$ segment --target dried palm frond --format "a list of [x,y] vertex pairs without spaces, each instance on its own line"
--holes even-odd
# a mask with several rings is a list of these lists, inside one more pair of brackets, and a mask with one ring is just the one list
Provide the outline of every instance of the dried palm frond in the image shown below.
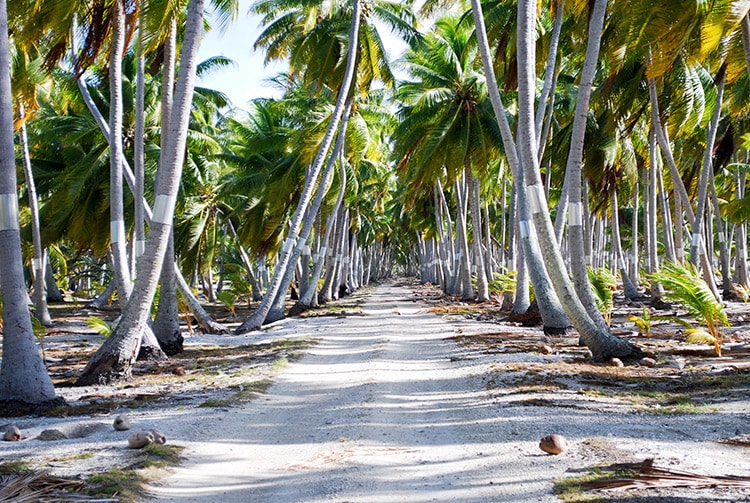
[[17,473],[8,473],[0,475],[0,503],[64,503],[74,501],[99,502],[97,503],[116,502],[120,500],[95,498],[74,492],[81,489],[86,483],[82,480],[78,480],[55,477],[43,471],[37,472],[25,471]]
[[614,478],[584,482],[579,487],[584,490],[628,490],[648,488],[674,488],[678,487],[701,488],[717,487],[750,488],[750,477],[730,476],[710,476],[687,472],[673,470],[656,466],[653,459],[647,459],[642,462],[634,463],[623,463],[615,464],[599,469],[603,471],[623,472],[627,475]]

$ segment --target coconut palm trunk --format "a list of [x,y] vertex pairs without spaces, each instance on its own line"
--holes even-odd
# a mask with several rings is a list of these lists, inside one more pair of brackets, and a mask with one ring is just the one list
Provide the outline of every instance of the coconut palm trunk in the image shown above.
[[[228,329],[223,325],[215,321],[202,306],[191,290],[177,264],[172,261],[171,266],[174,272],[178,290],[186,301],[192,313],[203,331],[207,333],[229,333]],[[81,75],[76,82],[85,104],[95,120],[107,142],[111,142],[109,126],[98,109],[90,94]],[[122,158],[122,165],[124,178],[132,192],[135,192],[135,176],[126,159]],[[146,221],[150,224],[153,213],[149,203],[144,200],[143,204]]]
[[637,297],[639,293],[632,281],[628,272],[623,251],[619,221],[619,208],[616,188],[610,196],[611,200],[612,223],[611,230],[611,241],[617,269],[619,269],[623,285],[623,290],[624,294],[627,299],[633,299]]
[[477,298],[478,302],[486,302],[489,298],[489,289],[487,275],[485,267],[485,259],[482,247],[483,235],[481,211],[480,188],[480,180],[472,172],[470,162],[467,161],[464,172],[465,174],[469,204],[469,208],[472,225],[474,252],[474,263],[476,268]]
[[614,357],[628,357],[640,354],[639,350],[623,339],[617,338],[594,322],[579,299],[571,283],[556,241],[546,202],[537,160],[533,112],[535,85],[535,40],[536,2],[521,0],[518,7],[518,102],[518,140],[521,162],[524,172],[524,178],[533,218],[543,256],[555,290],[566,312],[583,341],[592,353],[593,359],[599,361]]
[[[182,352],[183,344],[183,338],[180,324],[174,261],[175,254],[173,228],[169,233],[165,258],[160,277],[160,291],[159,302],[153,324],[153,330],[161,348],[167,355],[171,356]],[[162,69],[161,109],[161,130],[168,134],[170,117],[173,103],[174,77],[176,61],[176,22],[173,17],[170,23],[169,32],[164,44],[164,63]],[[168,161],[163,157],[166,152],[163,148],[160,152],[159,166],[165,165]],[[163,132],[160,140],[162,146],[166,146],[167,140]]]
[[[648,78],[648,84],[651,107],[652,126],[656,134],[657,141],[670,172],[676,196],[680,198],[680,202],[687,218],[688,224],[692,229],[695,225],[696,216],[693,211],[687,191],[682,180],[671,150],[666,130],[662,124],[660,116],[655,82],[654,78]],[[720,297],[713,274],[712,266],[700,239],[698,239],[700,261],[704,278],[716,297]],[[681,240],[675,246],[679,254],[681,249]],[[693,240],[700,236],[693,231]],[[675,218],[675,224],[682,220]]]
[[[297,264],[313,229],[313,225],[316,219],[333,174],[333,169],[337,158],[339,158],[343,168],[345,160],[343,153],[347,125],[352,102],[348,102],[342,118],[336,143],[323,172],[321,180],[317,187],[314,199],[305,216],[298,243],[294,248],[290,260],[290,264]],[[293,279],[295,267],[287,267],[274,303],[266,318],[266,322],[276,321],[283,318],[286,293]]]
[[19,136],[23,166],[28,196],[31,219],[33,254],[32,264],[33,276],[33,289],[32,300],[34,304],[36,317],[45,327],[53,324],[49,311],[47,301],[47,293],[45,277],[46,269],[45,256],[42,244],[38,201],[31,163],[25,117],[25,111],[23,105],[19,103],[19,114],[22,120]]
[[14,140],[14,127],[10,73],[9,45],[6,0],[0,0],[0,295],[2,299],[3,332],[2,345],[2,362],[0,368],[0,415],[7,416],[14,412],[24,414],[59,404],[62,400],[56,397],[54,387],[40,355],[34,334],[27,302],[28,296],[24,282],[19,222]]
[[692,228],[693,235],[690,252],[690,261],[693,265],[697,265],[702,243],[707,200],[709,187],[709,177],[714,177],[712,160],[715,142],[720,118],[724,92],[725,72],[721,68],[720,73],[717,77],[717,96],[714,111],[711,119],[707,127],[707,135],[702,168],[699,186],[699,190],[694,222]]
[[124,218],[122,161],[123,155],[122,142],[119,140],[122,136],[123,107],[122,84],[122,57],[124,53],[125,39],[125,14],[122,0],[115,0],[112,4],[112,32],[109,65],[109,84],[110,92],[109,125],[110,134],[114,141],[110,142],[110,235],[113,270],[117,285],[121,307],[125,305],[132,289],[130,270],[127,257],[127,241]]
[[[336,217],[343,203],[345,192],[346,194],[347,180],[346,167],[342,160],[340,167],[340,185],[338,195],[332,210],[326,221],[326,228],[324,236],[322,240],[322,246],[318,250],[317,257],[314,264],[314,268],[306,289],[302,291],[298,303],[298,308],[307,309],[313,306],[316,296],[318,288],[318,281],[320,280],[326,260],[326,244],[330,242],[332,233],[335,226]],[[334,153],[343,149],[345,125],[348,120],[348,108],[342,120],[342,125],[336,145],[334,149]],[[330,162],[335,158],[332,154]]]
[[240,325],[236,332],[240,334],[260,329],[280,289],[283,278],[290,263],[292,252],[297,243],[297,237],[301,227],[305,211],[312,197],[313,192],[345,108],[345,104],[353,82],[356,65],[357,53],[361,12],[361,0],[354,0],[353,5],[352,22],[348,40],[350,41],[344,78],[340,88],[332,117],[312,165],[290,226],[286,239],[278,257],[271,282],[263,300],[252,316]]
[[[570,213],[568,218],[569,236],[568,242],[571,272],[576,292],[591,319],[603,330],[608,330],[608,326],[597,306],[590,285],[585,257],[583,233],[582,181],[583,152],[586,126],[589,110],[589,104],[598,61],[602,31],[606,14],[607,0],[596,0],[594,4],[589,23],[587,48],[579,85],[570,142],[570,148],[566,165],[565,182],[568,186],[568,204]],[[564,207],[562,198],[558,210],[558,218],[564,217]]]
[[193,92],[196,77],[197,59],[203,25],[204,0],[190,0],[188,10],[173,108],[170,118],[165,157],[167,163],[159,167],[163,172],[155,189],[155,205],[144,253],[137,262],[137,274],[133,292],[123,312],[121,321],[110,336],[88,363],[78,381],[79,385],[105,383],[129,378],[139,349],[142,334],[148,321],[150,309],[155,293],[173,222],[174,208],[185,156],[185,150]]
[[[498,88],[488,42],[481,4],[479,0],[472,0],[472,9],[476,30],[476,34],[491,103],[500,129],[504,148],[510,169],[516,181],[516,196],[518,200],[518,214],[522,216],[524,207],[528,202],[524,195],[519,192],[523,189],[518,182],[522,170],[516,146]],[[532,246],[530,239],[521,239],[524,246],[524,255],[527,262],[529,275],[532,281],[545,328],[551,332],[563,331],[571,325],[559,299],[552,292],[548,275],[538,247]],[[536,151],[536,134],[528,137],[533,143]],[[521,216],[519,222],[525,217]]]

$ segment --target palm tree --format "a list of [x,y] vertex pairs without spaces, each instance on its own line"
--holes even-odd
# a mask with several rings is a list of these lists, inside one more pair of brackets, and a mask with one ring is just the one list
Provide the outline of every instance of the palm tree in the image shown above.
[[396,148],[403,181],[413,187],[411,191],[416,197],[424,186],[430,187],[440,178],[446,185],[455,184],[456,208],[458,219],[457,236],[461,250],[459,264],[463,298],[474,299],[474,292],[471,283],[471,257],[469,253],[466,207],[470,208],[475,248],[474,258],[477,265],[477,281],[480,302],[487,299],[487,277],[483,267],[480,206],[476,198],[479,192],[474,180],[481,181],[480,175],[499,152],[499,132],[487,98],[484,80],[475,67],[476,53],[470,41],[471,33],[470,26],[457,17],[444,17],[436,22],[435,31],[426,37],[423,48],[407,52],[403,65],[413,79],[400,85],[397,97],[402,103],[399,113],[401,121],[396,130]]
[[518,59],[519,89],[518,141],[521,163],[523,167],[526,189],[530,199],[534,223],[553,285],[567,313],[580,335],[582,340],[592,352],[594,360],[601,360],[613,357],[627,357],[640,354],[639,350],[626,341],[618,338],[603,329],[591,319],[574,290],[569,278],[559,250],[547,207],[538,165],[534,124],[535,56],[534,29],[536,17],[536,3],[522,0],[518,8]]
[[[237,330],[237,333],[244,333],[259,329],[266,318],[275,300],[276,295],[281,292],[282,282],[290,263],[293,248],[297,245],[298,235],[302,227],[306,209],[311,199],[322,168],[345,108],[346,99],[350,92],[355,72],[357,52],[357,44],[350,44],[347,57],[344,78],[339,88],[333,115],[308,174],[304,189],[301,195],[283,247],[276,263],[272,280],[262,302],[250,318],[243,322]],[[361,6],[359,0],[354,0],[351,18],[351,26],[348,40],[354,41],[359,39],[359,28],[361,19]],[[314,218],[313,214],[308,218]]]
[[124,309],[121,321],[110,336],[88,363],[78,381],[82,385],[113,381],[129,377],[138,352],[141,336],[145,328],[156,289],[171,229],[178,186],[182,171],[187,134],[203,20],[204,0],[191,0],[189,4],[174,102],[167,133],[166,156],[168,163],[160,167],[163,172],[155,188],[155,203],[151,226],[144,253],[137,262],[137,274],[132,295]]
[[0,369],[0,402],[3,406],[3,416],[14,410],[27,414],[30,408],[38,409],[58,405],[62,400],[56,397],[53,384],[38,351],[30,317],[23,274],[16,188],[16,172],[13,135],[14,118],[12,108],[12,101],[7,10],[5,0],[0,0],[0,201],[1,215],[0,222],[0,296],[2,300],[2,314],[4,322],[3,339],[3,357]]

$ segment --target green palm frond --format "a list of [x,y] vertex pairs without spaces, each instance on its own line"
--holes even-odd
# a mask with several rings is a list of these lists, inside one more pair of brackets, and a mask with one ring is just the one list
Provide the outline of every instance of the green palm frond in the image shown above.
[[688,263],[684,265],[670,262],[665,264],[661,270],[650,275],[650,279],[661,284],[664,288],[666,293],[665,298],[671,301],[678,303],[693,317],[699,322],[706,324],[709,331],[716,341],[715,347],[717,354],[721,355],[721,344],[723,337],[722,329],[730,324],[723,305],[716,299],[708,285],[695,267]]
[[602,313],[606,321],[609,323],[611,319],[611,313],[614,306],[614,292],[616,289],[616,277],[607,267],[601,267],[596,269],[588,268],[588,277],[594,294],[594,298],[598,308]]

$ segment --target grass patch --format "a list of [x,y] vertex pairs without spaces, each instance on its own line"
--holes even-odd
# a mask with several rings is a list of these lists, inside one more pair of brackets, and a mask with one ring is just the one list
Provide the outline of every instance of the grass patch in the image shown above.
[[89,451],[85,452],[74,454],[68,456],[53,458],[48,461],[50,462],[62,462],[79,460],[90,459],[94,457],[96,453]]
[[0,463],[0,474],[22,473],[30,470],[28,463],[21,461],[8,461]]
[[265,393],[273,383],[271,379],[265,379],[246,383],[237,386],[235,392],[227,398],[212,398],[205,401],[199,405],[199,407],[210,408],[232,407],[237,406],[250,401]]
[[623,473],[601,471],[598,467],[593,467],[590,472],[585,474],[574,477],[568,477],[554,481],[553,487],[553,491],[562,502],[569,503],[598,503],[608,501],[604,497],[586,492],[583,488],[584,485],[593,482],[608,480],[621,477]]
[[148,483],[156,478],[157,470],[163,468],[178,465],[182,459],[181,454],[184,448],[180,446],[153,443],[146,446],[141,452],[140,459],[131,467],[124,469],[116,468],[103,473],[93,474],[86,482],[84,492],[90,496],[101,498],[117,498],[121,501],[140,501],[144,494]]

